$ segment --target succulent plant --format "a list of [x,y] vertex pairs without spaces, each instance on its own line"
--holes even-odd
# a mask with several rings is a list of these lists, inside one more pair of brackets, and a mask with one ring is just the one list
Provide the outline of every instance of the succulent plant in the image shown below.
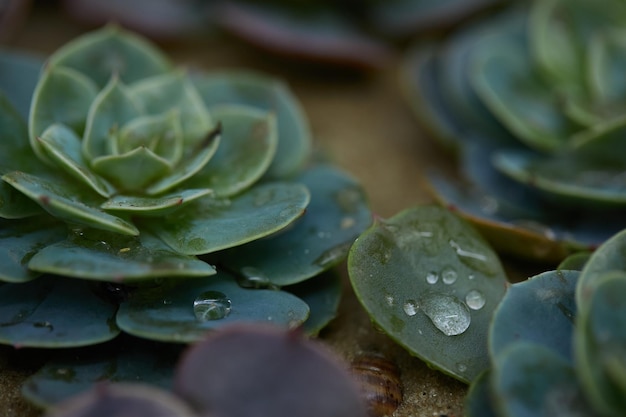
[[416,33],[445,29],[484,9],[502,3],[507,0],[452,0],[440,1],[418,0],[375,0],[359,1],[351,0],[301,1],[269,0],[263,1],[231,0],[209,0],[141,2],[107,1],[94,0],[88,1],[64,0],[65,8],[74,16],[83,21],[97,23],[115,19],[153,37],[168,38],[205,30],[208,22],[235,35],[252,44],[276,54],[358,68],[380,68],[388,62],[393,54],[389,39],[406,38]]
[[[261,74],[240,71],[207,73],[176,68],[158,49],[143,38],[111,24],[67,43],[45,61],[8,51],[0,52],[0,175],[0,264],[0,343],[22,347],[71,348],[102,343],[111,354],[98,356],[96,360],[128,363],[127,373],[121,365],[116,379],[150,379],[137,375],[150,370],[150,364],[137,364],[137,355],[124,356],[129,344],[146,347],[138,339],[119,332],[157,341],[188,343],[204,338],[207,332],[235,322],[268,322],[285,327],[303,326],[306,333],[315,334],[334,317],[340,295],[339,276],[327,271],[345,257],[352,242],[372,221],[362,187],[343,171],[310,158],[310,130],[299,104],[283,82]],[[50,397],[30,396],[44,406],[74,392],[52,393]],[[80,373],[80,361],[71,361],[65,369],[71,374]],[[157,361],[171,364],[177,352],[170,352]],[[89,356],[96,347],[78,355]]]
[[557,262],[575,250],[592,249],[626,226],[621,211],[626,203],[623,179],[626,161],[621,151],[624,128],[624,87],[619,74],[623,71],[624,51],[621,35],[626,17],[624,2],[611,0],[592,1],[537,0],[511,9],[458,31],[442,42],[417,45],[407,57],[404,76],[410,101],[426,127],[447,146],[456,150],[461,180],[455,183],[438,174],[432,175],[432,185],[440,200],[458,208],[477,225],[499,250],[530,258]]
[[350,251],[348,259],[349,276],[357,297],[376,325],[412,354],[427,362],[430,366],[468,384],[489,366],[487,347],[487,330],[494,310],[506,291],[506,277],[497,255],[471,225],[447,209],[433,205],[410,208],[388,219],[379,219],[357,239]]
[[[496,310],[489,332],[489,349],[492,367],[473,382],[466,400],[467,416],[551,416],[555,415],[622,416],[626,410],[624,376],[626,372],[624,360],[626,307],[623,295],[626,288],[625,264],[626,232],[622,230],[603,244],[589,257],[580,270],[559,269],[540,274],[520,283],[512,284]],[[569,267],[569,262],[562,266]]]
[[174,393],[143,384],[103,384],[68,400],[53,408],[46,416],[53,417],[106,416],[215,416],[232,417],[307,416],[366,417],[365,407],[355,382],[339,360],[319,344],[304,338],[300,334],[257,325],[238,325],[224,329],[186,350],[175,371]]

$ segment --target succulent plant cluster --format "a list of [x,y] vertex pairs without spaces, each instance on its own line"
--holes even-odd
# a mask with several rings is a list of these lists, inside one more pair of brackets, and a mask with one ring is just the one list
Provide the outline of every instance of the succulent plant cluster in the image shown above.
[[467,416],[552,416],[556,415],[621,416],[626,412],[626,378],[626,365],[624,361],[626,309],[624,295],[626,288],[626,256],[626,232],[622,231],[612,237],[592,254],[576,261],[566,260],[557,270],[546,272],[511,286],[496,310],[489,331],[490,370],[483,373],[472,383],[466,402]]
[[377,68],[384,66],[392,55],[392,49],[389,40],[408,37],[417,33],[448,28],[478,11],[502,3],[507,0],[448,0],[444,1],[420,0],[375,0],[357,1],[353,0],[297,1],[273,0],[258,1],[240,0],[196,0],[188,1],[164,0],[153,2],[96,1],[63,0],[66,10],[82,21],[101,22],[116,19],[150,36],[158,38],[178,36],[182,33],[199,32],[210,22],[216,27],[233,34],[252,44],[276,54],[352,67]]
[[465,28],[439,43],[417,45],[406,60],[405,74],[410,100],[427,127],[444,143],[457,151],[461,181],[454,183],[439,175],[432,175],[433,187],[441,200],[457,207],[475,222],[499,250],[531,258],[558,261],[574,250],[594,248],[626,226],[622,213],[626,200],[624,176],[626,161],[623,152],[626,90],[621,76],[624,66],[623,24],[626,20],[626,7],[623,2],[611,0],[540,0],[514,6],[505,12]]
[[159,49],[142,38],[119,27],[110,25],[69,42],[44,61],[7,51],[0,52],[0,226],[0,343],[23,347],[69,348],[115,341],[121,332],[153,340],[183,343],[199,340],[209,331],[234,322],[268,322],[285,327],[303,326],[308,333],[315,334],[334,316],[340,295],[338,276],[324,272],[344,258],[353,240],[372,222],[361,185],[340,170],[312,160],[309,127],[298,103],[284,83],[264,75],[238,71],[209,73],[176,68]]

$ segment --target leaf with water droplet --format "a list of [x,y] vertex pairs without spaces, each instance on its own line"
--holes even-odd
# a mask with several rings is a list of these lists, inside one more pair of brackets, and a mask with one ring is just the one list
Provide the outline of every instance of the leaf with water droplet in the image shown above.
[[572,362],[572,351],[571,347],[577,310],[574,298],[575,290],[579,275],[579,271],[570,271],[562,270],[545,272],[521,282],[511,285],[494,313],[489,340],[489,346],[491,354],[496,357],[509,346],[521,340],[529,341],[540,344],[551,349],[568,361]]
[[120,333],[114,322],[117,306],[98,296],[90,282],[45,275],[29,282],[16,284],[7,284],[0,286],[0,343],[24,347],[46,347],[50,348],[71,347],[100,343],[112,339]]
[[214,274],[215,268],[193,256],[183,255],[174,251],[163,242],[147,232],[143,232],[139,237],[121,235],[101,230],[76,228],[70,232],[68,238],[50,245],[41,250],[30,259],[29,267],[36,271],[51,273],[85,279],[117,282],[126,281],[148,280],[163,277],[202,277]]
[[45,408],[56,404],[106,381],[111,382],[131,382],[148,384],[169,390],[173,382],[174,366],[182,350],[181,345],[159,343],[142,339],[137,339],[127,335],[121,335],[115,339],[102,344],[77,349],[68,349],[55,352],[44,366],[26,380],[22,386],[22,394],[32,403]]
[[270,238],[253,242],[218,254],[220,262],[226,264],[229,269],[240,272],[245,268],[253,267],[267,277],[272,284],[279,286],[294,284],[314,276],[344,260],[350,246],[360,233],[371,224],[372,216],[363,189],[355,180],[336,168],[320,165],[309,169],[294,179],[306,186],[311,193],[311,201],[304,215],[291,228]]
[[379,221],[359,237],[351,249],[348,260],[349,275],[356,295],[373,320],[389,335],[412,353],[426,361],[432,366],[467,383],[489,366],[486,341],[489,323],[493,312],[505,292],[506,278],[497,256],[479,234],[467,223],[446,209],[435,206],[422,206],[406,210],[389,219]]
[[182,281],[170,280],[153,287],[147,286],[134,291],[129,299],[121,304],[117,317],[117,322],[121,329],[128,333],[149,339],[176,342],[193,342],[205,337],[208,332],[236,322],[268,322],[285,327],[298,326],[306,320],[309,314],[309,309],[306,303],[297,297],[284,291],[265,289],[249,289],[241,288],[233,277],[224,272],[218,272],[215,276]]

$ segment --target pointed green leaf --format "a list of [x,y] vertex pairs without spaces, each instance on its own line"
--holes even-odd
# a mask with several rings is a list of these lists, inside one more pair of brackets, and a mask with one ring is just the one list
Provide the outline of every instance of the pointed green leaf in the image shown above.
[[109,82],[98,94],[90,105],[83,139],[83,155],[89,160],[112,153],[115,146],[117,131],[126,123],[143,114],[143,109],[140,102],[132,96],[125,85],[120,82],[118,76],[113,76]]
[[169,113],[165,113],[155,116],[149,116],[139,117],[134,119],[122,127],[117,138],[115,149],[115,154],[122,154],[133,150],[139,147],[146,147],[165,160],[174,167],[179,161],[183,153],[183,136],[180,118],[180,114],[176,111]]
[[492,372],[492,388],[497,409],[505,415],[513,417],[525,417],[529,416],[546,417],[560,416],[564,417],[585,416],[593,417],[597,415],[587,402],[582,389],[577,380],[575,370],[567,361],[553,351],[543,346],[526,342],[521,342],[512,345],[499,356]]
[[125,331],[133,335],[150,339],[174,342],[195,342],[205,337],[207,332],[237,322],[263,322],[285,327],[297,326],[305,321],[309,313],[309,309],[305,302],[295,296],[283,291],[264,289],[244,289],[237,284],[234,278],[222,272],[205,279],[166,282],[156,287],[139,289],[125,302],[121,304],[117,317],[117,324]]
[[472,81],[477,93],[492,112],[522,141],[530,147],[538,150],[553,151],[563,147],[573,130],[559,105],[558,98],[552,89],[542,81],[524,49],[512,46],[510,42],[502,42],[494,41],[483,46],[472,74]]
[[226,73],[197,76],[193,81],[209,109],[226,104],[237,104],[248,105],[266,111],[273,112],[277,118],[279,142],[276,155],[268,171],[268,175],[273,178],[281,178],[294,173],[303,166],[310,152],[311,144],[311,134],[308,121],[296,97],[292,94],[287,85],[280,81],[264,75],[248,72],[230,72]]
[[100,195],[106,197],[112,195],[115,191],[112,185],[93,173],[84,161],[81,150],[81,141],[74,131],[61,124],[54,124],[44,131],[42,135],[37,138],[41,150],[45,152],[46,156],[67,173],[78,180],[82,183],[90,187]]
[[0,281],[15,282],[23,282],[32,280],[41,274],[28,268],[29,260],[39,251],[49,245],[64,239],[67,233],[65,225],[45,216],[41,216],[22,220],[0,220],[0,266]]
[[40,407],[45,408],[70,398],[103,382],[132,382],[148,384],[169,390],[172,385],[174,366],[182,348],[180,345],[168,345],[142,339],[137,339],[123,334],[110,342],[82,348],[78,351],[74,350],[64,350],[57,353],[39,370],[22,384],[22,395],[29,401]]
[[245,277],[251,269],[255,274],[267,277],[272,284],[279,286],[293,284],[314,276],[344,260],[352,243],[372,223],[372,215],[369,209],[364,191],[356,181],[339,170],[329,166],[318,166],[306,171],[294,180],[306,185],[311,194],[311,202],[302,218],[289,229],[275,236],[233,248],[218,255],[220,261],[230,269]]
[[62,67],[56,68],[47,66],[44,71],[34,92],[29,119],[29,133],[31,144],[36,154],[45,161],[46,159],[44,152],[39,148],[39,144],[36,140],[48,127],[56,123],[65,124],[78,134],[82,135],[90,106],[97,94],[97,89],[94,83],[84,75],[71,69]]
[[141,192],[150,184],[158,179],[171,173],[172,167],[168,162],[149,149],[144,147],[140,147],[126,153],[118,155],[105,156],[97,158],[92,161],[92,169],[113,184],[116,188],[122,192]]
[[2,49],[0,52],[0,89],[16,109],[22,118],[27,119],[29,113],[32,95],[40,75],[44,62],[41,57],[29,54]]
[[624,386],[622,376],[626,369],[624,358],[626,354],[626,305],[624,297],[626,290],[626,273],[622,270],[611,270],[607,268],[606,272],[597,275],[592,288],[579,287],[579,291],[592,291],[584,298],[585,306],[581,308],[574,339],[578,377],[589,400],[602,415],[613,416],[620,416],[626,408],[626,386]]
[[0,343],[23,347],[39,347],[56,348],[81,346],[99,343],[112,339],[119,334],[119,330],[113,322],[117,306],[99,297],[90,282],[52,276],[42,276],[35,280],[17,284],[7,284],[0,286]]
[[127,84],[148,77],[164,73],[170,70],[171,65],[165,56],[153,45],[145,39],[114,25],[108,25],[101,29],[84,35],[66,44],[49,58],[47,66],[51,68],[61,66],[72,68],[90,77],[98,86],[103,87],[110,79],[112,75],[116,75]]
[[496,357],[508,347],[521,340],[536,343],[551,349],[556,353],[571,362],[573,353],[571,347],[574,328],[574,322],[577,311],[574,299],[576,285],[579,275],[579,271],[549,271],[511,285],[494,313],[489,335],[489,348],[492,356]]
[[429,365],[465,382],[469,382],[488,367],[487,334],[493,312],[505,292],[506,278],[496,254],[471,226],[446,209],[435,206],[423,206],[406,210],[387,220],[381,220],[361,235],[351,248],[348,259],[348,271],[356,295],[373,320],[382,329],[410,352],[426,361]]
[[267,236],[286,227],[303,214],[310,198],[308,189],[301,184],[268,183],[253,188],[231,200],[203,199],[184,208],[164,219],[147,219],[143,224],[178,252],[188,254],[204,254],[239,245]]
[[42,249],[30,260],[29,267],[36,271],[85,279],[117,282],[141,280],[166,277],[202,277],[214,274],[215,270],[212,266],[191,256],[186,256],[174,252],[162,242],[144,231],[139,237],[131,237],[94,229],[75,229],[67,239]]
[[622,115],[624,110],[623,106],[616,105],[626,96],[626,82],[622,76],[626,67],[626,58],[624,52],[626,49],[626,33],[621,27],[613,30],[609,29],[593,38],[588,52],[588,60],[590,83],[592,91],[593,97],[598,103],[608,103],[620,108]]
[[215,129],[211,130],[206,136],[203,141],[193,146],[183,150],[183,158],[172,173],[149,187],[146,192],[151,195],[156,195],[167,191],[182,183],[193,176],[205,167],[212,158],[217,150],[221,141],[221,127],[218,125]]
[[32,175],[18,171],[14,171],[4,175],[2,179],[23,193],[36,202],[45,210],[54,216],[70,223],[76,223],[102,229],[108,230],[127,235],[135,235],[139,233],[135,226],[123,219],[109,214],[98,208],[102,201],[99,196],[91,194],[91,190],[81,188],[73,182],[69,182],[63,177],[44,177]]
[[213,195],[212,189],[189,189],[182,191],[156,197],[139,197],[133,196],[117,195],[103,203],[100,207],[105,210],[113,211],[117,211],[144,216],[164,216],[169,215],[189,203],[203,197]]
[[186,73],[178,71],[157,77],[144,79],[131,86],[133,95],[142,103],[148,114],[156,115],[176,110],[180,113],[184,142],[186,148],[194,147],[204,139],[209,131],[214,127],[211,116],[198,91],[189,79]]
[[259,179],[267,170],[275,154],[278,140],[276,121],[273,115],[245,106],[228,105],[214,108],[212,112],[213,118],[221,124],[222,130],[220,145],[212,159],[204,168],[185,183],[185,187],[207,187],[213,189],[218,197],[226,197],[237,194],[247,188]]

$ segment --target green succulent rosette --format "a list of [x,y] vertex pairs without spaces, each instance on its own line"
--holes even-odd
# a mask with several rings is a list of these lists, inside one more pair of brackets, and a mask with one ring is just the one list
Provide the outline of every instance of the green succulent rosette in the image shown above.
[[531,258],[558,261],[575,249],[595,248],[626,225],[621,212],[626,204],[624,140],[626,130],[625,93],[623,76],[625,49],[623,26],[626,21],[626,6],[621,1],[543,0],[520,5],[454,33],[441,43],[417,45],[407,57],[405,71],[409,100],[424,123],[444,144],[457,152],[461,184],[433,174],[432,183],[440,199],[451,205],[455,205],[484,231],[499,249]]
[[[285,326],[300,325],[312,316],[306,328],[315,333],[332,318],[340,292],[336,277],[321,274],[345,257],[349,245],[372,221],[363,191],[357,182],[336,168],[310,161],[311,134],[300,105],[283,82],[261,74],[239,71],[214,73],[194,72],[175,67],[154,45],[112,24],[66,44],[44,61],[7,51],[0,52],[0,265],[0,343],[23,346],[68,347],[100,343],[114,338],[120,331],[162,341],[193,342],[210,330],[235,321],[268,321]],[[291,254],[278,249],[292,243]],[[310,279],[306,286],[294,285]]]

